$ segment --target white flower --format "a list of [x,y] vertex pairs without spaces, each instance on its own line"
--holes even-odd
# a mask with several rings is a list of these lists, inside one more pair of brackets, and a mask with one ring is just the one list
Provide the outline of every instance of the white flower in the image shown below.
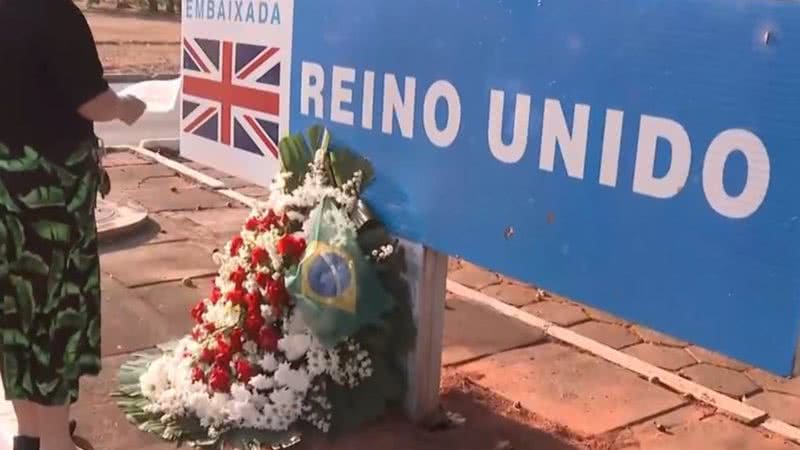
[[273,378],[265,376],[262,373],[251,378],[249,382],[249,385],[256,389],[266,391],[271,389],[275,386],[275,382]]
[[286,357],[289,361],[296,361],[305,355],[309,348],[311,343],[311,337],[306,334],[296,334],[285,336],[278,341],[278,348],[285,353]]
[[276,359],[272,353],[266,353],[262,358],[260,362],[259,361],[259,366],[266,372],[271,373],[275,371],[278,367],[278,363]]

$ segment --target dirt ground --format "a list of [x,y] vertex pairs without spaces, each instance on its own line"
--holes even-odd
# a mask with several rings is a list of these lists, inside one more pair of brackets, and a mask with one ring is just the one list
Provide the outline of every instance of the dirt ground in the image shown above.
[[336,440],[308,441],[300,445],[299,450],[367,450],[377,449],[388,450],[436,450],[447,449],[470,450],[615,450],[614,436],[586,439],[582,439],[570,433],[562,427],[537,416],[482,388],[454,370],[445,370],[442,382],[442,402],[446,410],[463,416],[466,420],[463,425],[437,431],[424,431],[401,419],[387,420]]
[[92,29],[100,57],[107,74],[137,73],[154,74],[177,73],[180,65],[180,17],[164,14],[155,15],[138,9],[117,10],[110,3],[102,3],[89,9],[80,4]]

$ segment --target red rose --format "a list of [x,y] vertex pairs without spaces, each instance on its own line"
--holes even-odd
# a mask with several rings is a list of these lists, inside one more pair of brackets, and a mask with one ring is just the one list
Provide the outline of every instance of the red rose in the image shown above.
[[234,305],[240,305],[244,302],[245,298],[245,291],[240,288],[236,288],[226,294],[226,298]]
[[274,352],[277,348],[279,337],[280,337],[276,329],[272,327],[263,327],[260,331],[258,335],[258,344],[261,349],[270,352]]
[[217,340],[217,352],[215,358],[215,363],[221,365],[226,365],[231,362],[233,353],[231,345],[225,342],[223,338],[219,337]]
[[253,369],[251,364],[245,359],[238,359],[234,365],[238,380],[239,380],[245,383],[249,382],[253,375]]
[[237,285],[237,286],[241,286],[246,278],[246,274],[245,269],[241,267],[237,267],[230,275],[229,279]]
[[260,312],[259,308],[261,301],[260,294],[256,293],[248,293],[245,297],[245,303],[247,306],[247,310],[249,314]]
[[269,229],[278,225],[278,216],[273,212],[275,211],[270,210],[265,217],[261,219],[259,228],[263,231],[268,231]]
[[264,325],[265,321],[259,311],[254,311],[247,314],[245,321],[245,329],[250,336],[257,336],[259,331]]
[[251,217],[246,221],[245,228],[250,231],[254,231],[257,230],[260,222],[258,218],[254,217]]
[[211,296],[210,299],[212,303],[212,304],[216,304],[221,297],[222,295],[220,290],[218,287],[214,286],[212,290]]
[[300,258],[305,250],[306,246],[305,240],[303,238],[292,235],[285,235],[280,238],[276,244],[276,249],[283,257],[295,260]]
[[243,343],[243,329],[236,327],[231,331],[230,338],[230,348],[233,353],[238,353],[242,351]]
[[206,312],[206,308],[204,303],[205,302],[201,301],[198,303],[192,308],[191,315],[197,323],[201,323],[202,321],[202,315]]
[[196,341],[199,341],[201,336],[201,332],[202,328],[198,327],[194,327],[191,333],[192,338]]
[[251,253],[251,258],[253,265],[267,265],[269,262],[269,257],[268,253],[264,248],[260,247],[255,247]]
[[209,378],[209,384],[212,389],[216,391],[225,393],[229,391],[231,382],[229,372],[226,367],[219,365],[215,365],[211,370]]
[[244,244],[243,239],[241,236],[237,235],[231,240],[230,249],[230,256],[236,256],[243,245]]
[[212,349],[208,347],[204,347],[201,352],[200,356],[200,360],[206,363],[210,363],[214,361],[215,357],[215,353]]
[[214,324],[209,322],[210,323],[206,323],[204,326],[205,329],[208,334],[213,334],[216,330],[216,328]]
[[205,382],[205,374],[201,367],[195,366],[192,371],[192,381],[195,382]]
[[267,284],[271,278],[271,276],[267,273],[259,272],[256,276],[256,281],[259,286],[263,288],[266,288]]
[[289,295],[286,289],[283,277],[276,280],[270,279],[267,285],[267,295],[270,305],[279,306],[286,304],[289,299]]

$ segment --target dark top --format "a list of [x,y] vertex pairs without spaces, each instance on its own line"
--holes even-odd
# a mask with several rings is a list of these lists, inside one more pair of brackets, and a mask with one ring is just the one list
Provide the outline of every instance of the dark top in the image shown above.
[[35,148],[45,157],[56,161],[63,160],[81,142],[94,137],[93,123],[77,113],[77,108],[108,89],[90,28],[84,16],[71,0],[0,0],[0,141],[17,153],[25,144]]

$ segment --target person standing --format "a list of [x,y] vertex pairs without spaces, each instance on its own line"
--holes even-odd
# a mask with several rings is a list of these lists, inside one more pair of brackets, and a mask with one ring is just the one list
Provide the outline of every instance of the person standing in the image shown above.
[[93,122],[119,120],[131,126],[145,111],[144,103],[133,97],[118,98],[104,79],[94,39],[84,16],[71,0],[0,0],[0,209],[0,370],[7,400],[11,400],[19,423],[14,450],[75,450],[69,427],[69,407],[78,399],[80,377],[98,375],[101,369],[100,336],[100,274],[94,211],[101,175],[99,142],[94,133]]

